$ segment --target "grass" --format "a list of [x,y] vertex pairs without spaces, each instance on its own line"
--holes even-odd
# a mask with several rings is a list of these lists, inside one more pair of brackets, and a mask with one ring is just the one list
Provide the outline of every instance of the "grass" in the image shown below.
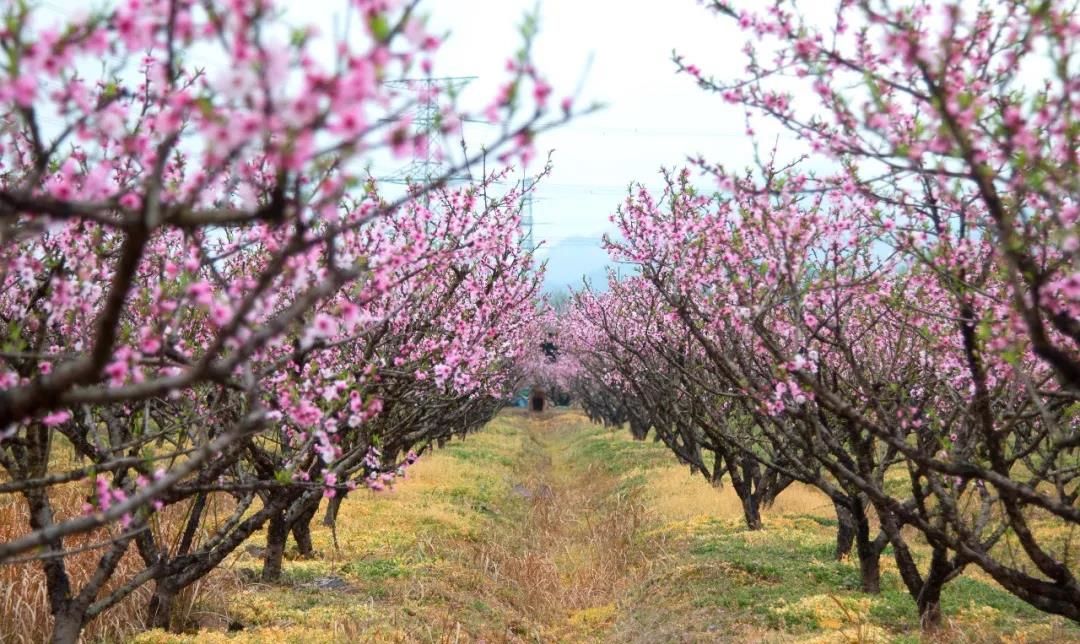
[[[49,608],[44,574],[38,561],[0,565],[0,644],[27,644],[47,641],[52,631],[52,619]],[[120,641],[137,634],[146,615],[151,588],[145,585],[123,601],[107,610],[87,625],[83,632],[85,642]],[[66,570],[75,593],[79,591],[93,574],[104,551],[100,546],[121,531],[118,525],[64,538],[64,548],[81,551],[65,558]],[[228,575],[216,573],[182,591],[173,604],[179,621],[190,621],[196,603],[224,599],[234,586]],[[52,486],[47,492],[55,518],[58,522],[82,515],[84,502],[92,494],[93,480],[86,480]],[[30,531],[26,501],[20,494],[0,494],[0,542],[6,542]],[[150,525],[159,543],[176,543],[188,511],[188,503],[180,503],[156,515]],[[99,596],[103,596],[121,586],[146,567],[132,544],[123,556],[112,579],[106,583]],[[66,469],[82,464],[74,461],[73,450],[63,438],[57,438],[62,442],[53,455],[57,469]],[[213,514],[232,502],[224,495],[215,495],[210,501],[208,514]],[[193,542],[197,545],[205,533],[198,531]]]
[[[196,630],[182,636],[155,631],[134,637],[141,644],[213,642],[474,642],[920,642],[917,614],[890,560],[883,559],[883,593],[873,597],[858,592],[856,564],[832,559],[835,522],[831,503],[813,488],[793,484],[765,514],[765,530],[745,531],[738,499],[729,485],[716,489],[678,464],[664,446],[593,426],[575,413],[557,412],[536,416],[508,411],[482,432],[424,457],[391,492],[357,492],[343,504],[335,537],[315,518],[315,559],[287,558],[281,584],[256,583],[261,561],[244,549],[194,597],[189,611]],[[1080,629],[1033,610],[973,571],[947,586],[942,603],[949,623],[940,641],[975,642],[1080,642]],[[96,631],[88,641],[124,641],[132,630]]]
[[[766,514],[764,531],[750,532],[743,528],[740,504],[730,485],[717,489],[679,465],[663,446],[592,426],[573,413],[557,413],[536,417],[507,413],[496,420],[482,433],[430,456],[393,492],[348,501],[338,529],[340,550],[334,551],[324,530],[315,535],[324,556],[318,561],[288,562],[286,584],[251,587],[221,610],[245,627],[237,634],[204,632],[185,639],[159,633],[143,636],[143,642],[220,641],[499,642],[681,642],[748,641],[863,642],[920,641],[916,611],[889,559],[883,559],[883,593],[872,597],[858,592],[856,564],[832,559],[835,520],[829,500],[810,487],[791,485]],[[1079,640],[1076,628],[1033,610],[973,572],[947,586],[943,604],[949,622],[940,639],[964,642],[1061,642]],[[328,595],[310,587],[319,576],[345,580],[348,590]],[[256,567],[256,560],[236,565]]]
[[[853,561],[835,561],[833,554],[836,521],[830,501],[814,488],[795,484],[784,491],[765,515],[765,530],[748,532],[743,524],[740,503],[730,485],[717,490],[686,470],[645,456],[642,467],[623,467],[621,476],[648,481],[649,539],[659,545],[649,574],[621,604],[620,616],[608,637],[613,641],[638,642],[679,641],[754,641],[919,642],[921,637],[914,605],[888,556],[883,558],[882,594],[870,597],[858,591],[858,565]],[[973,569],[946,587],[942,605],[949,622],[938,637],[943,641],[972,642],[1080,642],[1080,629],[1064,620],[1039,613]],[[603,454],[602,445],[629,441],[620,435],[605,435],[593,431],[581,439],[592,443],[593,456]],[[618,460],[630,448],[646,454],[664,448],[650,442],[639,442],[628,448],[621,444],[610,451]]]
[[[442,635],[462,632],[491,639],[512,631],[534,632],[538,628],[524,612],[515,609],[513,591],[488,582],[493,567],[503,564],[486,546],[488,534],[513,528],[526,510],[525,501],[512,494],[514,468],[522,457],[523,436],[510,420],[498,419],[482,433],[427,456],[410,469],[409,477],[387,493],[356,492],[346,501],[339,516],[336,548],[331,532],[316,518],[313,539],[320,556],[310,561],[286,560],[284,580],[278,585],[251,584],[225,604],[202,607],[208,612],[220,615],[220,625],[183,637],[156,632],[141,635],[139,642],[268,641],[313,642],[336,641],[442,641]],[[243,576],[255,578],[262,561],[245,553],[232,563]],[[227,622],[243,630],[223,633]],[[319,587],[331,583],[332,591]]]
[[[200,607],[205,613],[220,615],[219,624],[189,635],[146,633],[135,640],[142,643],[219,641],[498,642],[595,641],[612,628],[619,615],[618,598],[631,591],[633,572],[646,566],[651,553],[644,538],[644,482],[628,484],[620,472],[637,461],[636,444],[610,443],[620,450],[618,463],[607,462],[578,439],[593,430],[577,416],[546,415],[541,422],[506,413],[477,435],[422,459],[391,493],[359,493],[345,502],[337,526],[338,548],[327,530],[319,526],[313,535],[320,557],[309,561],[287,560],[281,585],[250,584],[224,604]],[[245,553],[232,562],[241,576],[254,579],[260,562]],[[330,580],[336,584],[333,593],[318,588]],[[666,457],[655,451],[650,457],[659,465]],[[243,629],[227,633],[225,624]]]

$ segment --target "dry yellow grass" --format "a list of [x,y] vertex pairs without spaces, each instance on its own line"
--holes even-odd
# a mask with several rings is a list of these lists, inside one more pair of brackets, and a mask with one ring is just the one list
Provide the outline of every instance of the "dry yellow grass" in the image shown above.
[[[488,603],[509,614],[514,610],[487,579],[482,560],[496,566],[493,553],[482,551],[484,521],[497,511],[487,499],[507,497],[511,483],[511,460],[521,448],[521,434],[503,432],[496,426],[447,450],[424,456],[394,489],[378,494],[360,490],[348,497],[338,518],[336,545],[332,531],[321,525],[321,513],[313,526],[313,541],[319,556],[311,561],[285,561],[285,581],[280,585],[250,584],[222,602],[204,602],[201,609],[221,614],[224,621],[245,625],[240,633],[203,632],[189,636],[150,632],[137,637],[136,642],[269,641],[310,642],[439,642],[444,634],[461,631],[463,627],[449,616],[456,612],[450,607]],[[229,564],[239,569],[256,569],[262,561],[246,552],[239,552]],[[311,587],[319,579],[347,580],[347,587],[337,591],[320,591]],[[457,641],[472,641],[467,631]],[[261,534],[252,540],[256,546],[264,539]],[[512,597],[512,588],[502,591]]]
[[[47,640],[53,627],[44,575],[40,561],[0,565],[0,644],[30,644]],[[151,587],[146,585],[91,621],[84,629],[84,642],[113,641],[131,636],[143,629]],[[184,590],[174,601],[174,618],[179,623],[196,622],[195,606],[207,597],[214,595],[223,596],[234,586],[227,572],[220,571]],[[49,489],[49,498],[57,522],[80,515],[92,483],[85,481],[55,486]],[[0,495],[0,543],[29,532],[26,503],[20,494]],[[152,520],[151,527],[159,543],[177,544],[189,503],[181,503],[166,509]],[[66,569],[73,587],[77,593],[90,577],[104,552],[104,548],[94,547],[66,557]],[[124,555],[113,576],[98,595],[103,597],[125,583],[145,567],[132,542]],[[65,548],[74,551],[105,542],[120,529],[114,526],[68,537],[64,542]],[[209,502],[208,516],[220,515],[228,509],[230,501],[221,495]],[[203,533],[199,532],[194,542],[198,544]]]
[[[827,554],[834,534],[818,520],[834,518],[831,503],[816,490],[795,483],[765,513],[764,531],[743,530],[742,509],[730,485],[717,490],[700,476],[692,476],[658,445],[633,442],[624,432],[604,433],[576,414],[559,412],[540,415],[504,413],[483,432],[424,457],[391,492],[354,492],[342,507],[335,539],[317,515],[313,535],[318,556],[311,560],[287,560],[282,584],[236,583],[262,564],[245,550],[229,560],[226,572],[206,583],[190,606],[192,620],[204,629],[184,636],[151,631],[134,637],[141,644],[284,642],[388,642],[403,643],[589,642],[742,641],[771,642],[885,642],[897,637],[897,625],[874,623],[885,602],[827,582],[785,595],[789,580],[757,570],[776,551],[810,545]],[[941,642],[1067,642],[1061,621],[1029,624],[1005,634],[996,624],[1008,616],[975,605],[950,615]],[[835,576],[838,565],[827,556],[821,561],[797,560],[789,574]],[[694,550],[718,543],[736,553],[757,553],[745,561],[725,550]],[[750,597],[748,605],[724,603],[739,589]],[[884,572],[896,574],[891,559],[882,558]],[[243,625],[240,632],[224,632],[228,623]],[[327,579],[340,585],[329,590],[318,585]],[[112,634],[121,640],[133,631],[119,629]]]
[[[715,519],[741,521],[743,517],[742,507],[738,497],[731,485],[724,485],[718,488],[712,486],[700,474],[692,474],[685,468],[674,465],[650,470],[648,483],[649,507],[663,519],[669,521],[680,521],[705,516]],[[834,516],[832,504],[826,496],[816,489],[800,483],[794,483],[782,492],[771,507],[766,510],[764,518],[766,522],[776,517],[787,515],[808,515],[828,518]]]
[[[48,640],[52,624],[44,575],[40,562],[0,565],[0,642],[7,644],[31,644]],[[104,613],[86,627],[86,639],[92,641],[108,636],[122,636],[139,630],[148,595],[148,591],[142,591]],[[26,533],[29,529],[25,500],[15,495],[2,495],[0,499],[0,543]],[[81,511],[85,490],[75,485],[53,487],[50,496],[56,516],[60,519],[74,516]],[[67,571],[75,588],[80,588],[93,571],[103,550],[88,550],[67,558]],[[132,547],[125,555],[118,567],[116,579],[105,588],[110,590],[142,568],[142,563]],[[109,533],[105,529],[68,538],[65,542],[66,548],[75,549],[107,540]]]
[[[251,585],[215,609],[246,625],[243,633],[178,636],[157,632],[140,635],[138,643],[214,641],[455,642],[595,642],[611,625],[618,613],[617,602],[649,554],[639,536],[645,506],[638,490],[619,490],[620,477],[576,462],[565,441],[574,424],[560,414],[545,414],[539,418],[504,415],[485,431],[448,450],[425,456],[391,493],[354,495],[346,502],[337,525],[338,549],[329,530],[318,526],[313,536],[321,557],[315,561],[286,561],[286,584],[279,586]],[[308,579],[342,576],[350,587],[337,597],[310,594],[304,589]],[[235,560],[239,568],[258,564],[244,553]]]
[[543,622],[552,641],[589,641],[610,624],[615,615],[614,604],[634,578],[633,573],[647,558],[648,553],[636,539],[642,523],[645,509],[639,490],[617,490],[619,479],[595,468],[578,469],[567,462],[567,455],[545,443],[545,433],[566,430],[562,428],[540,429],[529,435],[540,443],[531,447],[527,438],[524,456],[531,472],[523,484],[532,494],[524,522],[506,537],[484,545],[485,556],[499,564],[504,583],[523,591],[519,608]]

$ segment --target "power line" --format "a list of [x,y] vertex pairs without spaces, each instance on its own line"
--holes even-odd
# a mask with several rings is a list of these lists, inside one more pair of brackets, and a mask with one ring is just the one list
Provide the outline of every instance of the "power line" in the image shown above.
[[575,136],[580,134],[604,136],[609,133],[627,134],[637,136],[647,136],[651,137],[660,136],[708,137],[713,138],[742,138],[750,140],[744,131],[735,132],[713,131],[682,129],[668,129],[621,127],[603,127],[599,128],[584,129],[574,132]]

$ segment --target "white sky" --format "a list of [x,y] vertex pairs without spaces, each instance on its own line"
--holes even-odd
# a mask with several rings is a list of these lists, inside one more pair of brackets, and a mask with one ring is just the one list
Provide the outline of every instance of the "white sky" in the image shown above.
[[[752,163],[752,142],[745,136],[742,112],[701,89],[687,75],[677,75],[670,56],[674,48],[713,77],[730,80],[742,76],[744,37],[732,20],[717,17],[697,0],[539,0],[448,0],[422,0],[419,12],[430,16],[430,32],[449,35],[436,57],[435,76],[475,76],[462,95],[462,107],[478,112],[506,77],[505,64],[522,43],[517,29],[525,13],[539,7],[540,31],[534,52],[534,62],[555,89],[552,106],[583,83],[580,106],[599,100],[606,108],[537,139],[538,160],[554,149],[554,173],[538,187],[533,207],[535,238],[550,248],[563,245],[550,259],[563,265],[549,267],[561,273],[590,272],[596,268],[598,239],[611,228],[607,218],[620,202],[630,181],[640,181],[653,188],[659,187],[659,168],[681,166],[689,155],[700,156],[738,170]],[[329,36],[351,0],[278,0],[286,8],[289,23],[316,25]],[[121,0],[38,0],[48,12],[59,15]],[[802,146],[780,130],[756,120],[760,140],[769,143],[779,134],[787,159]],[[805,0],[799,8],[814,21],[828,20],[836,2]],[[494,128],[470,124],[465,127],[465,139],[473,150],[496,134]],[[382,172],[380,159],[374,159],[376,172]],[[754,7],[754,0],[746,0],[743,7]],[[534,162],[533,173],[540,169],[541,162]]]
[[[538,154],[554,149],[554,172],[537,190],[534,212],[535,236],[553,244],[566,237],[598,238],[609,226],[607,218],[623,196],[630,180],[656,184],[660,166],[680,165],[688,154],[698,153],[739,166],[749,161],[750,145],[745,136],[741,113],[698,88],[688,77],[675,74],[670,52],[675,48],[719,74],[734,76],[742,59],[738,51],[744,41],[729,20],[719,20],[694,0],[544,0],[540,6],[540,29],[534,60],[561,96],[575,91],[584,74],[583,103],[603,102],[605,109],[538,139]],[[424,4],[431,16],[433,30],[451,32],[437,63],[438,74],[478,76],[471,89],[487,97],[504,74],[503,65],[519,43],[516,27],[524,13],[534,8],[534,0],[434,0]]]
[[[751,144],[745,136],[742,113],[702,90],[687,75],[675,75],[671,54],[674,48],[708,72],[722,78],[737,77],[745,57],[739,52],[745,40],[731,20],[721,19],[694,0],[544,0],[537,6],[534,0],[424,0],[420,11],[430,16],[430,31],[450,34],[436,58],[435,76],[476,76],[461,98],[466,108],[479,108],[493,96],[499,83],[506,78],[505,63],[522,43],[517,28],[526,12],[540,6],[540,32],[534,52],[535,63],[555,89],[552,106],[584,82],[580,105],[601,101],[605,109],[537,139],[538,159],[554,149],[554,173],[538,188],[534,205],[534,236],[550,247],[570,237],[569,246],[594,246],[610,227],[608,217],[621,200],[630,181],[639,181],[656,187],[660,166],[680,166],[688,155],[697,154],[735,168],[750,163]],[[288,8],[289,22],[318,25],[328,36],[350,0],[279,0]],[[84,5],[87,0],[41,0],[46,10],[61,15]],[[466,126],[466,139],[474,149],[496,132],[479,124]]]

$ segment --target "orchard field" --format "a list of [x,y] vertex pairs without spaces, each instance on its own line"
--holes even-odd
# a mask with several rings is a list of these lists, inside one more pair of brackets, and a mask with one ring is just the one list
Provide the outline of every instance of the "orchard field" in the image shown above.
[[[830,535],[821,528],[836,523],[829,498],[801,485],[783,492],[767,514],[762,532],[746,531],[738,498],[730,487],[718,490],[680,465],[660,443],[633,441],[627,432],[601,429],[576,412],[558,411],[535,415],[508,410],[477,434],[442,450],[416,467],[396,491],[344,509],[338,527],[339,551],[328,528],[317,527],[314,537],[320,558],[287,560],[281,585],[244,584],[258,576],[258,560],[246,552],[190,606],[188,615],[199,634],[168,636],[156,631],[137,637],[135,642],[280,641],[369,641],[498,642],[502,641],[633,642],[678,641],[918,641],[919,626],[894,567],[886,565],[883,592],[872,599],[858,592],[853,561],[835,562]],[[966,641],[1066,641],[1080,636],[1080,629],[1061,618],[1047,619],[997,588],[987,577],[973,574],[959,582],[945,609],[955,618],[947,635]],[[212,638],[231,623],[237,632]]]
[[[1080,515],[1080,8],[1073,0],[963,0],[699,1],[692,18],[672,27],[676,6],[580,3],[580,18],[544,25],[542,6],[496,28],[505,5],[381,0],[162,0],[0,1],[0,643],[139,642],[1055,642],[1080,641],[1077,535]],[[559,287],[546,280],[561,257],[540,243],[534,225],[580,226],[598,214],[606,271]],[[591,81],[630,100],[634,150],[582,142],[618,132],[587,88]],[[737,122],[738,132],[648,129],[691,100],[668,92],[671,75],[709,106],[687,120]],[[628,172],[615,192],[585,187],[569,206],[558,200],[560,162],[579,174]],[[461,25],[473,64],[498,63],[485,81],[443,72],[464,60],[447,24]],[[662,81],[640,56],[670,38],[675,46]],[[593,49],[567,73],[567,53],[587,40]],[[688,135],[695,140],[671,166],[670,143]],[[610,66],[596,79],[588,75],[595,51]],[[712,54],[691,46],[692,34],[706,35]],[[595,213],[590,198],[613,197]],[[559,219],[536,222],[534,208]]]

